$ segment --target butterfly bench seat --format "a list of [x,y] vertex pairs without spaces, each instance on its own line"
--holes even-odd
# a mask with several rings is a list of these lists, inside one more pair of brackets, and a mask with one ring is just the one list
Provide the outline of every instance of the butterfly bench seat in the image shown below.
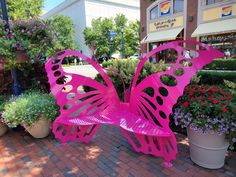
[[[177,144],[175,135],[170,128],[169,121],[173,106],[177,103],[178,98],[183,94],[185,86],[190,83],[191,78],[205,65],[208,64],[215,58],[223,57],[222,53],[211,47],[195,41],[186,40],[188,41],[174,41],[160,46],[154,49],[140,60],[135,71],[134,77],[132,82],[124,95],[125,102],[121,101],[117,91],[111,79],[103,68],[93,60],[77,51],[67,50],[59,51],[49,58],[45,66],[51,91],[55,97],[60,108],[60,114],[54,122],[52,127],[55,137],[64,143],[70,141],[83,142],[88,143],[91,139],[101,124],[108,124],[118,126],[135,151],[164,158],[166,167],[171,167],[171,160],[176,160],[177,148]],[[178,55],[176,62],[171,68],[165,71],[154,73],[140,81],[138,80],[145,62],[160,52],[165,51],[170,49],[174,49]],[[99,82],[92,78],[80,74],[65,72],[62,67],[63,60],[68,57],[74,57],[81,58],[86,61],[96,69],[104,82]],[[183,47],[184,43],[194,45],[201,50],[194,49],[195,53],[192,59],[186,58],[183,54],[188,48]],[[172,85],[163,81],[164,77],[174,81]],[[185,63],[191,63],[186,66]],[[123,83],[125,91],[125,84]]]
[[146,120],[145,120],[140,116],[134,114],[128,111],[117,111],[108,114],[108,116],[106,112],[105,116],[101,111],[101,113],[89,116],[74,118],[66,119],[68,118],[61,117],[56,121],[59,123],[69,125],[71,126],[76,125],[80,126],[91,125],[95,125],[106,124],[115,125],[120,127],[127,131],[148,136],[157,136],[166,137],[171,135],[167,132],[162,129],[158,128],[157,127],[157,126]]

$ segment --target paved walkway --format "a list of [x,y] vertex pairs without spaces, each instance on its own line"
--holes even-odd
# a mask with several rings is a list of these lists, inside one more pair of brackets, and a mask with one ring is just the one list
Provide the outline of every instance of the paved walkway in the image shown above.
[[193,164],[189,157],[188,143],[186,137],[182,135],[177,135],[179,151],[178,157],[171,169],[165,169],[163,166],[163,159],[134,152],[131,147],[123,136],[118,128],[107,126],[102,126],[98,131],[93,140],[89,144],[73,143],[62,145],[51,136],[47,138],[39,140],[34,139],[25,132],[23,131],[9,131],[7,134],[0,138],[0,177],[77,177],[75,176],[84,177],[110,176],[131,177],[163,177],[167,176],[176,177],[231,177],[236,176],[236,153],[231,153],[226,159],[226,163],[224,167],[218,170],[208,170]]
[[81,74],[81,75],[93,78],[95,78],[95,77],[98,73],[98,71],[90,65],[76,65],[78,66],[74,66],[64,67],[64,71],[69,72],[67,73],[72,73]]

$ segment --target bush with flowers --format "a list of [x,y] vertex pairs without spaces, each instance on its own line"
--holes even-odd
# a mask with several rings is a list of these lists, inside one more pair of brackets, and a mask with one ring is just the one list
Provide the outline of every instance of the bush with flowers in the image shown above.
[[7,31],[3,28],[5,28],[5,24],[2,22],[0,22],[0,30],[1,28],[0,37],[0,50],[0,54],[4,56],[7,61],[13,66],[16,62],[16,51],[22,51],[26,53],[29,57],[30,60],[38,60],[44,56],[47,50],[53,46],[53,39],[54,39],[52,31],[49,26],[47,26],[44,22],[44,21],[36,19],[30,19],[32,20],[24,21],[23,20],[11,21],[9,23],[9,30]]
[[181,127],[189,127],[195,131],[198,131],[206,133],[216,132],[220,134],[226,134],[226,137],[229,138],[231,146],[229,147],[233,148],[233,143],[236,142],[236,105],[232,101],[232,96],[228,91],[223,89],[218,86],[200,85],[194,84],[186,87],[184,94],[179,100],[177,105],[174,111],[174,119],[176,125],[181,125]]

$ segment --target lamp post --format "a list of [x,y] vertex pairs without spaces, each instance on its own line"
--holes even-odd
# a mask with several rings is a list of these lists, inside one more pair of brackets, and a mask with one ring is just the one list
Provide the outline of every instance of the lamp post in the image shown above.
[[6,23],[6,28],[10,27],[9,26],[8,23],[8,16],[6,7],[6,3],[5,0],[0,0],[2,13],[2,18]]
[[[17,72],[15,68],[14,67],[11,71],[13,82],[12,89],[13,95],[17,95],[16,96],[21,94],[21,89],[19,84],[18,83],[17,76]],[[5,25],[6,30],[9,31],[9,21],[7,12],[6,1],[4,0],[0,0],[1,8],[2,12],[2,16],[3,22],[4,20],[6,24]]]
[[122,26],[121,30],[122,36],[122,60],[125,56],[125,52],[124,43],[124,28]]

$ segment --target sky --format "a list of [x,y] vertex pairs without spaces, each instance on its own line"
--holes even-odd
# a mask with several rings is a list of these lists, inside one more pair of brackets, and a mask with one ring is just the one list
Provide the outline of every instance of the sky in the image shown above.
[[44,0],[44,6],[43,11],[46,12],[47,12],[59,4],[65,0]]

